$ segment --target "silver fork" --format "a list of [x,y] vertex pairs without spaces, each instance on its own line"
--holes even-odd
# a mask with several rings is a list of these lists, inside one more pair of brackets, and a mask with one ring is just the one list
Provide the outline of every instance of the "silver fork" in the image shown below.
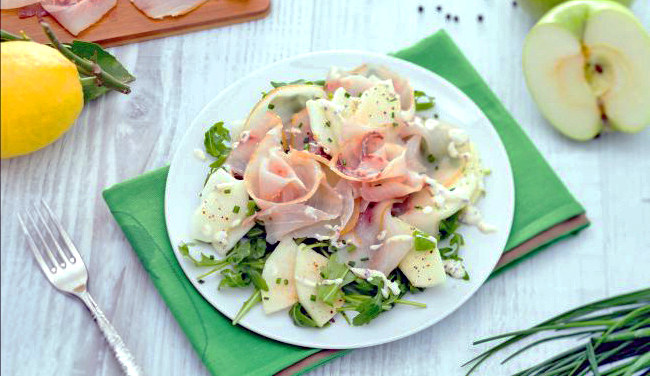
[[87,290],[88,273],[85,265],[79,253],[71,239],[45,201],[41,200],[41,207],[33,204],[33,214],[27,210],[24,217],[18,214],[18,219],[28,241],[29,246],[43,272],[51,284],[60,291],[71,294],[81,299],[91,313],[103,335],[113,351],[124,373],[129,376],[141,376],[142,372],[131,353],[120,336],[93,299]]

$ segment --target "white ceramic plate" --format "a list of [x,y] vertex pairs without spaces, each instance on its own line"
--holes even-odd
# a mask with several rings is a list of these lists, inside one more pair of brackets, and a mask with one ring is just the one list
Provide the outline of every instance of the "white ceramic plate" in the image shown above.
[[260,98],[260,92],[269,90],[271,81],[290,81],[302,78],[315,80],[324,79],[331,65],[350,69],[366,62],[383,64],[409,79],[414,88],[435,96],[437,113],[444,119],[465,129],[477,146],[485,166],[493,171],[486,179],[487,196],[479,201],[478,206],[489,223],[498,227],[497,233],[483,234],[473,227],[463,226],[461,231],[467,243],[461,251],[471,278],[469,282],[448,278],[445,284],[406,298],[428,304],[426,309],[398,305],[367,325],[359,327],[350,326],[338,315],[334,324],[324,329],[302,328],[294,325],[286,311],[266,316],[260,306],[256,307],[241,321],[241,325],[259,334],[283,342],[308,347],[337,349],[365,347],[390,342],[410,335],[429,327],[447,316],[464,303],[484,282],[496,264],[506,244],[513,216],[514,190],[510,165],[503,145],[488,119],[470,99],[454,86],[435,74],[408,62],[384,55],[354,51],[331,51],[306,54],[278,62],[244,77],[225,89],[204,108],[194,120],[175,153],[167,181],[165,207],[167,229],[179,263],[194,286],[214,307],[229,318],[233,318],[253,290],[227,288],[217,291],[219,277],[208,278],[203,284],[198,284],[196,277],[204,271],[179,254],[176,247],[182,241],[189,241],[191,215],[199,203],[198,195],[203,185],[208,169],[207,163],[199,160],[192,154],[195,148],[203,149],[203,134],[214,122],[223,121],[228,124],[246,117],[252,107]]

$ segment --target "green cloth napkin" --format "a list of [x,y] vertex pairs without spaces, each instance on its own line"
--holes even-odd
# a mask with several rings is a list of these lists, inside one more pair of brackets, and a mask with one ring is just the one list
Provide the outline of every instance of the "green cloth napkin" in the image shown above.
[[[280,372],[284,375],[297,375],[346,352],[303,348],[284,344],[260,336],[241,327],[235,326],[201,297],[188,280],[177,262],[168,238],[164,216],[164,194],[168,168],[164,167],[114,186],[103,191],[105,201],[164,300],[206,366],[213,375],[224,376],[257,375],[271,375]],[[505,144],[513,170],[516,190],[516,205],[513,226],[504,256],[517,250],[521,253],[501,264],[502,268],[538,248],[567,235],[578,231],[588,225],[583,208],[571,195],[521,129],[459,50],[445,31],[440,31],[409,48],[398,52],[395,56],[412,62],[437,73],[457,86],[476,102],[489,118]]]

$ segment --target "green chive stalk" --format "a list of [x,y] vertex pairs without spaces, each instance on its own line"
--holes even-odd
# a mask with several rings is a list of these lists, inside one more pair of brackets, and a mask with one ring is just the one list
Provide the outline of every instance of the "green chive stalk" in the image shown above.
[[505,339],[504,341],[488,349],[463,365],[471,367],[466,375],[471,374],[486,360],[505,348],[518,343],[526,338],[539,334],[546,336],[522,347],[506,358],[500,364],[506,363],[517,356],[545,342],[574,337],[583,338],[583,342],[572,348],[514,374],[516,376],[582,376],[586,375],[603,376],[631,376],[641,374],[645,375],[650,374],[650,289],[644,289],[630,293],[616,296],[587,304],[559,315],[528,329],[498,335],[476,341],[474,345]]

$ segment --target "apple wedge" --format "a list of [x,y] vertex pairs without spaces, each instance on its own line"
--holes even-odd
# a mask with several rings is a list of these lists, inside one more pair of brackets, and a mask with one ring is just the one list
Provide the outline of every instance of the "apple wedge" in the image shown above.
[[236,179],[223,169],[219,169],[209,177],[200,195],[200,204],[195,211],[192,218],[192,237],[198,240],[211,243],[216,251],[223,256],[255,225],[254,221],[244,221],[247,215],[245,209],[249,201],[249,197],[244,182]]
[[268,291],[262,291],[262,305],[266,314],[273,313],[289,307],[298,301],[294,278],[296,258],[298,247],[291,237],[282,239],[277,246],[269,256],[265,264],[262,272],[262,276],[268,287]]
[[637,133],[650,123],[650,49],[650,36],[636,18],[626,7],[609,0],[573,0],[555,7],[540,20],[527,36],[523,51],[523,65],[525,77],[532,96],[547,120],[563,134],[575,140],[590,140],[606,129]]
[[318,326],[323,326],[333,317],[337,314],[337,309],[343,305],[343,300],[336,300],[332,306],[316,299],[317,293],[317,286],[322,280],[320,273],[322,268],[327,264],[327,258],[311,249],[301,246],[297,251],[295,267],[295,274],[296,290],[299,302]]

